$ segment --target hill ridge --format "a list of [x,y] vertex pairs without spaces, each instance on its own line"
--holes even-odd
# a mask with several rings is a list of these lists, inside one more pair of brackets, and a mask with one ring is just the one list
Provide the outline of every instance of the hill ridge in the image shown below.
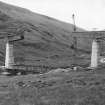
[[[18,64],[22,64],[41,65],[47,65],[58,66],[58,67],[63,65],[66,66],[70,65],[72,62],[73,50],[71,47],[73,43],[72,33],[73,29],[73,25],[72,24],[68,24],[49,17],[34,13],[26,9],[24,9],[17,7],[5,4],[5,3],[0,2],[0,25],[0,31],[5,30],[3,31],[11,32],[15,34],[19,28],[26,27],[24,28],[30,29],[26,32],[21,34],[24,34],[25,38],[24,40],[14,43],[14,49],[15,63]],[[0,49],[5,55],[5,43],[2,42],[4,41],[0,41]],[[4,62],[4,55],[1,56],[2,60],[0,62],[2,65]],[[82,43],[80,39],[79,44],[81,45],[87,41],[82,40]],[[83,29],[78,28],[78,32],[79,31]]]

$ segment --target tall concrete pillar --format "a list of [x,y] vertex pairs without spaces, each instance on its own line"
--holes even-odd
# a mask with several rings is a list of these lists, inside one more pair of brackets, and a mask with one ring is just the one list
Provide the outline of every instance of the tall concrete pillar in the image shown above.
[[5,62],[5,68],[7,68],[12,69],[14,64],[14,60],[13,51],[13,44],[7,41],[6,45],[6,49]]
[[98,42],[94,39],[92,43],[92,47],[91,60],[91,66],[92,68],[96,68],[98,65],[98,54],[99,50],[98,52],[99,47]]

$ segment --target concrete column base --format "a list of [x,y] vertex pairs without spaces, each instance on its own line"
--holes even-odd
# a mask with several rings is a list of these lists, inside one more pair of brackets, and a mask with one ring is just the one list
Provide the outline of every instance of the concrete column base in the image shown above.
[[90,67],[93,68],[97,68],[98,66],[98,52],[99,46],[97,41],[95,40],[93,40],[92,44],[92,48],[91,59],[91,63]]
[[8,42],[6,44],[6,49],[5,62],[5,68],[12,69],[14,64],[14,60],[13,49],[13,44]]

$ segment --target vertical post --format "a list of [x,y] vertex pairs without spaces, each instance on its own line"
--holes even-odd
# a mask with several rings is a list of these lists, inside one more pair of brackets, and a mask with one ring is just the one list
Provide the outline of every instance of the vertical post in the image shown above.
[[8,41],[6,43],[6,49],[5,62],[5,68],[12,69],[14,64],[14,60],[13,51],[13,44]]
[[[76,28],[75,21],[75,15],[73,13],[72,17],[73,21],[73,31],[76,32]],[[73,46],[76,51],[77,45],[77,38],[75,37],[73,37]]]
[[[73,60],[73,64],[76,64],[76,55],[77,51],[76,53],[77,49],[77,37],[73,37],[73,46],[74,52],[73,57],[74,55]],[[75,17],[74,13],[72,16],[73,22],[73,31],[76,32]]]
[[76,55],[77,51],[76,53],[77,49],[77,38],[75,37],[73,37],[73,44],[74,54],[72,55],[76,56]]
[[92,68],[96,68],[98,65],[98,52],[99,46],[97,40],[94,39],[92,43],[92,47],[91,60],[91,66]]
[[73,37],[73,47],[75,51],[77,48],[77,37]]
[[74,29],[73,29],[75,33],[76,29],[75,20],[75,15],[73,13],[72,17],[74,26]]

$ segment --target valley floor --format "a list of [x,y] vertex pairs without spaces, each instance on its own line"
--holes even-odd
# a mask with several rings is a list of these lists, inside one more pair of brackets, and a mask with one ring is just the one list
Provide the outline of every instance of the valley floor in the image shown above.
[[65,69],[67,70],[61,69],[55,70],[44,74],[36,75],[28,74],[30,75],[20,76],[11,76],[13,77],[0,76],[0,105],[105,105],[105,68],[102,68],[100,69],[88,71],[81,70],[79,71],[74,71],[70,69]]

